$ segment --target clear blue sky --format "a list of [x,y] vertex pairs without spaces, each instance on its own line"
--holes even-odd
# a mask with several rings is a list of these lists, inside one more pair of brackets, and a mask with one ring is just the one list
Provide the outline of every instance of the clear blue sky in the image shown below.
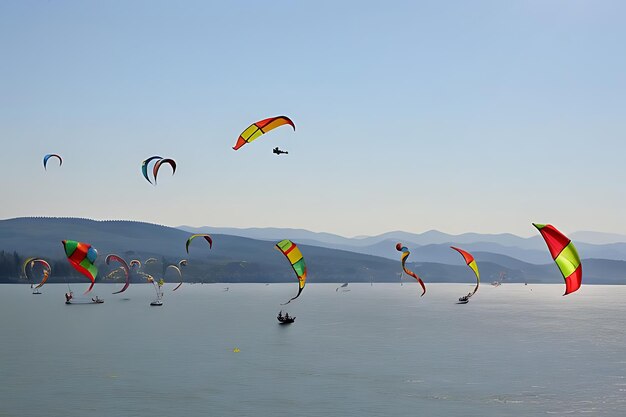
[[[0,3],[0,124],[2,192],[0,218],[35,215],[144,220],[156,223],[245,227],[293,227],[351,235],[369,235],[397,229],[414,232],[436,229],[453,233],[472,231],[535,234],[531,221],[553,223],[564,231],[587,230],[626,232],[624,209],[626,198],[626,53],[626,1],[434,1],[430,2],[298,1],[103,1],[46,1],[5,1]],[[292,117],[298,129],[280,128],[236,152],[231,149],[239,133],[253,121],[282,114]],[[154,154],[174,158],[180,167],[173,178],[164,168],[157,187],[150,186],[140,175],[140,161]],[[41,164],[44,153],[59,152],[65,159],[60,170],[53,162],[46,173]],[[288,157],[271,155],[274,145],[290,151]]]

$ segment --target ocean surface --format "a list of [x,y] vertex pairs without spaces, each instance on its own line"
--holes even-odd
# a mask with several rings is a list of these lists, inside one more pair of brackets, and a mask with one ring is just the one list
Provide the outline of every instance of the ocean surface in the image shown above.
[[[27,285],[0,285],[0,416],[357,416],[510,416],[565,415],[626,416],[626,286],[583,286],[579,292],[563,298],[564,285],[483,285],[468,305],[455,305],[456,299],[470,290],[471,284],[429,284],[427,294],[420,299],[418,285],[406,284],[350,284],[345,292],[330,284],[308,284],[300,298],[285,307],[279,305],[297,293],[297,284],[186,284],[173,293],[174,284],[166,285],[163,307],[149,307],[155,292],[150,284],[132,285],[125,294],[111,295],[120,286],[97,284],[93,292],[106,301],[99,305],[64,305],[65,285],[45,285],[42,295],[32,295]],[[275,316],[281,308],[298,317],[292,326],[279,326]],[[88,287],[73,284],[75,294]]]

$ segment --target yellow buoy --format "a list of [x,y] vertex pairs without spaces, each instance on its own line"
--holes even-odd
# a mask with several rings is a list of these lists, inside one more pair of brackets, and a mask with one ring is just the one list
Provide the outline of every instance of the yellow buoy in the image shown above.
[[240,351],[241,350],[237,347],[236,346],[233,350],[234,353],[239,353]]

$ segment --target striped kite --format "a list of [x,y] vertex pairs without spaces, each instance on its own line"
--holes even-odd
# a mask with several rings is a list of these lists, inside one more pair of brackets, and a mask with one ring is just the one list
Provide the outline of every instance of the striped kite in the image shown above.
[[301,252],[295,244],[289,240],[282,240],[276,244],[276,249],[280,251],[289,261],[299,281],[299,290],[297,295],[282,305],[288,304],[292,301],[299,297],[305,285],[307,273],[306,265]]
[[295,130],[295,125],[292,120],[285,116],[278,116],[265,119],[254,123],[242,132],[238,139],[236,144],[232,149],[237,150],[247,143],[250,143],[264,134],[278,127],[288,124]]
[[97,251],[90,244],[69,240],[63,240],[62,243],[68,260],[72,266],[90,280],[91,284],[84,294],[86,294],[91,291],[95,283],[95,280],[98,273],[98,269],[94,264],[97,257]]
[[480,281],[480,277],[478,268],[476,262],[474,258],[470,253],[458,248],[452,246],[450,247],[460,253],[463,257],[467,265],[471,268],[475,275],[477,280],[476,286],[474,289],[474,291],[467,296],[468,298],[474,295],[477,291],[479,287]]
[[564,278],[566,287],[564,295],[567,295],[578,290],[582,283],[582,266],[580,258],[574,245],[571,240],[564,235],[553,226],[549,224],[532,224],[538,229],[545,241],[552,257]]
[[417,276],[414,272],[408,269],[405,264],[407,259],[410,254],[410,252],[407,247],[403,246],[401,243],[397,243],[396,248],[398,251],[402,252],[401,259],[402,266],[404,273],[416,279],[421,286],[423,290],[422,297],[426,292],[425,285],[421,278]]

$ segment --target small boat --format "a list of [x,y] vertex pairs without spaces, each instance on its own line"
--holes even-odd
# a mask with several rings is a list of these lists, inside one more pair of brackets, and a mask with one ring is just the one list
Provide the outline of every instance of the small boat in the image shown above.
[[459,298],[457,303],[455,304],[467,304],[469,302],[471,295],[467,295]]
[[39,289],[34,289],[36,290],[33,290],[32,294],[35,295],[39,295],[43,293],[38,290]]
[[69,305],[76,304],[100,304],[104,303],[104,300],[98,298],[96,299],[75,299],[73,298],[69,300],[66,300],[65,304]]
[[296,318],[295,316],[289,316],[288,313],[285,313],[284,317],[282,314],[282,310],[278,313],[277,319],[281,325],[286,324],[290,324],[294,322]]
[[156,300],[150,303],[150,306],[161,306],[163,305],[163,301],[159,299],[157,300]]

